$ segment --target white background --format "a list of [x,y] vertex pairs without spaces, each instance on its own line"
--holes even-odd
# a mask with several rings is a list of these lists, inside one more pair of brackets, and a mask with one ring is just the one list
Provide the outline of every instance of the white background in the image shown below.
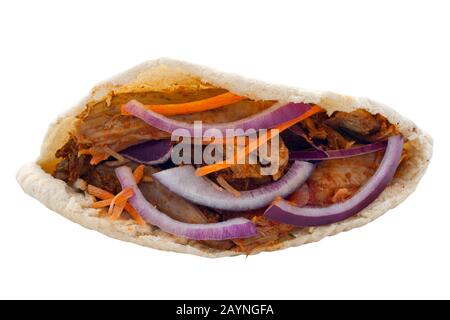
[[[448,175],[450,114],[449,94],[450,72],[450,9],[448,1],[290,1],[54,1],[0,1],[0,79],[2,114],[0,127],[2,140],[1,165],[0,298],[254,298],[450,298],[450,221]],[[114,240],[70,222],[24,194],[14,179],[20,165],[35,158],[48,125],[56,116],[76,102],[97,82],[143,61],[162,56],[182,59],[268,81],[370,97],[390,105],[432,134],[435,140],[434,158],[428,171],[414,194],[398,207],[369,225],[307,246],[254,256],[212,260],[191,256],[158,251]]]

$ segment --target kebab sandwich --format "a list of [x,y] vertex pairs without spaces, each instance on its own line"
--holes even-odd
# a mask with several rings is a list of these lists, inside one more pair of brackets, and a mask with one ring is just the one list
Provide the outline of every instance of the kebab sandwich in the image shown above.
[[426,169],[432,154],[432,139],[412,122],[388,107],[373,100],[270,84],[184,62],[168,59],[160,59],[142,64],[96,86],[86,98],[59,118],[50,126],[37,160],[22,167],[16,177],[24,191],[54,211],[87,228],[94,229],[111,237],[158,249],[211,257],[218,257],[278,250],[320,240],[327,236],[367,224],[397,205],[413,192]]

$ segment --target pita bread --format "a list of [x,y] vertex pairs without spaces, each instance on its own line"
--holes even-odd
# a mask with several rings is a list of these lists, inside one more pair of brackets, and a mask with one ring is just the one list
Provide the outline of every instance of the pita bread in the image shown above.
[[326,109],[329,114],[336,110],[349,112],[359,108],[363,108],[374,114],[381,113],[392,123],[397,124],[402,135],[410,141],[411,147],[410,157],[399,169],[393,181],[373,203],[356,215],[338,223],[324,226],[301,229],[295,233],[295,238],[265,249],[269,251],[287,248],[321,240],[325,237],[362,226],[374,220],[390,209],[395,207],[414,191],[426,170],[432,154],[432,139],[412,122],[381,103],[365,98],[358,98],[320,91],[310,91],[292,87],[270,84],[242,77],[238,75],[225,73],[201,66],[180,61],[162,58],[139,65],[96,86],[86,98],[56,120],[49,128],[41,149],[41,153],[36,162],[23,166],[17,174],[17,180],[25,192],[38,200],[52,210],[87,228],[95,230],[114,238],[157,249],[193,254],[206,257],[221,257],[242,254],[234,251],[223,251],[210,248],[193,241],[178,238],[150,226],[142,227],[135,224],[132,220],[111,222],[107,219],[99,217],[97,210],[90,208],[92,197],[78,192],[62,181],[54,178],[43,170],[40,164],[55,162],[54,154],[68,139],[68,134],[74,123],[75,117],[88,103],[107,99],[113,90],[117,93],[164,89],[171,86],[181,85],[186,86],[200,86],[210,84],[253,99],[276,100],[283,102],[297,102],[316,103]]

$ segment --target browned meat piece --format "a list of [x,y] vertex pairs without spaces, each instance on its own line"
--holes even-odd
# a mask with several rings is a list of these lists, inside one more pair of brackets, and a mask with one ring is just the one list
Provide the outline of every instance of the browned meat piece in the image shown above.
[[207,246],[208,247],[219,250],[230,250],[237,246],[235,244],[235,243],[230,240],[204,240],[199,242]]
[[60,162],[58,163],[55,170],[53,174],[55,178],[60,179],[69,183],[75,182],[79,177],[81,175],[87,172],[90,168],[89,162],[90,156],[82,155],[79,158],[78,153],[78,146],[73,139],[70,139],[65,145],[56,152],[55,156],[58,158],[65,158]]
[[220,212],[221,216],[224,221],[235,218],[242,217],[252,220],[255,217],[261,216],[265,213],[266,207],[262,208],[244,211],[233,211],[217,210]]
[[336,129],[338,129],[364,143],[369,143],[383,140],[391,136],[399,133],[395,125],[389,123],[385,117],[379,114],[373,115],[366,111],[360,109],[350,113],[338,112],[333,115],[330,119],[325,121],[326,124]]
[[309,137],[318,145],[322,145],[327,149],[344,149],[349,148],[357,141],[363,143],[367,143],[379,141],[393,135],[398,134],[398,131],[394,125],[389,123],[386,118],[379,114],[373,115],[364,109],[359,109],[352,112],[335,112],[329,119],[325,113],[320,113],[312,117],[305,120],[300,124]]
[[[236,179],[257,178],[261,178],[265,177],[261,175],[261,166],[258,164],[239,164],[231,166],[225,175],[226,180],[231,179]],[[269,180],[271,180],[269,176]]]
[[324,140],[327,138],[327,132],[320,123],[312,118],[308,118],[304,120],[301,123],[303,127],[309,134],[309,136],[315,139]]
[[328,149],[347,149],[351,147],[354,143],[354,141],[346,138],[336,130],[332,128],[325,125],[323,125],[323,127],[327,133],[327,137]]
[[391,136],[400,134],[397,128],[394,124],[389,123],[389,122],[385,117],[380,114],[375,115],[375,116],[377,120],[380,124],[380,130],[376,133],[370,136],[364,138],[370,142],[374,142],[386,139]]
[[87,183],[103,189],[112,193],[115,194],[119,193],[122,189],[120,183],[117,178],[115,174],[114,168],[108,166],[104,164],[102,164],[95,166],[91,166],[90,170],[89,170],[84,174],[80,177],[85,180]]
[[261,186],[272,182],[271,176],[262,176],[258,175],[258,177],[254,178],[249,177],[245,178],[232,178],[233,173],[228,169],[224,169],[226,170],[220,171],[212,174],[213,178],[211,179],[215,180],[218,175],[222,176],[235,190],[242,191],[255,189]]
[[308,137],[319,145],[324,144],[326,147],[326,149],[345,149],[350,147],[355,141],[348,139],[341,134],[333,128],[325,124],[328,121],[325,113],[321,113],[314,116],[303,121],[302,121],[301,125],[305,132],[307,133]]
[[[176,220],[189,223],[207,223],[208,219],[204,213],[200,209],[183,198],[175,194],[162,185],[155,179],[151,182],[141,182],[139,186],[145,198],[163,212]],[[160,170],[147,165],[145,171],[146,175],[150,175]]]
[[381,126],[380,122],[378,121],[376,117],[367,111],[362,109],[358,109],[349,113],[345,112],[338,112],[334,113],[330,119],[325,121],[326,124],[336,129],[342,129],[345,131],[349,131],[360,135],[365,136],[378,132],[380,130]]
[[323,161],[318,165],[309,178],[307,182],[309,189],[309,198],[308,205],[319,206],[324,206],[344,200],[350,197],[360,189],[375,172],[382,158],[383,152],[377,152],[369,154],[348,158]]
[[304,183],[288,197],[288,200],[298,206],[302,207],[308,204],[310,197],[310,191],[307,183]]

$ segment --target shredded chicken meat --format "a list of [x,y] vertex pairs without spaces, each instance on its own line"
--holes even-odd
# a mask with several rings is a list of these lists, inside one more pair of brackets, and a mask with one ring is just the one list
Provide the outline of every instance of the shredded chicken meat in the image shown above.
[[319,163],[307,181],[310,195],[308,205],[319,206],[323,206],[342,201],[352,196],[363,185],[367,182],[370,177],[374,174],[380,163],[384,152],[377,152],[349,158],[329,160]]
[[234,239],[233,241],[237,246],[236,250],[249,254],[256,250],[261,249],[266,249],[276,245],[288,239],[295,237],[292,233],[296,228],[294,226],[271,221],[262,216],[255,216],[252,220],[257,227],[257,235],[253,237],[249,238],[241,239]]

